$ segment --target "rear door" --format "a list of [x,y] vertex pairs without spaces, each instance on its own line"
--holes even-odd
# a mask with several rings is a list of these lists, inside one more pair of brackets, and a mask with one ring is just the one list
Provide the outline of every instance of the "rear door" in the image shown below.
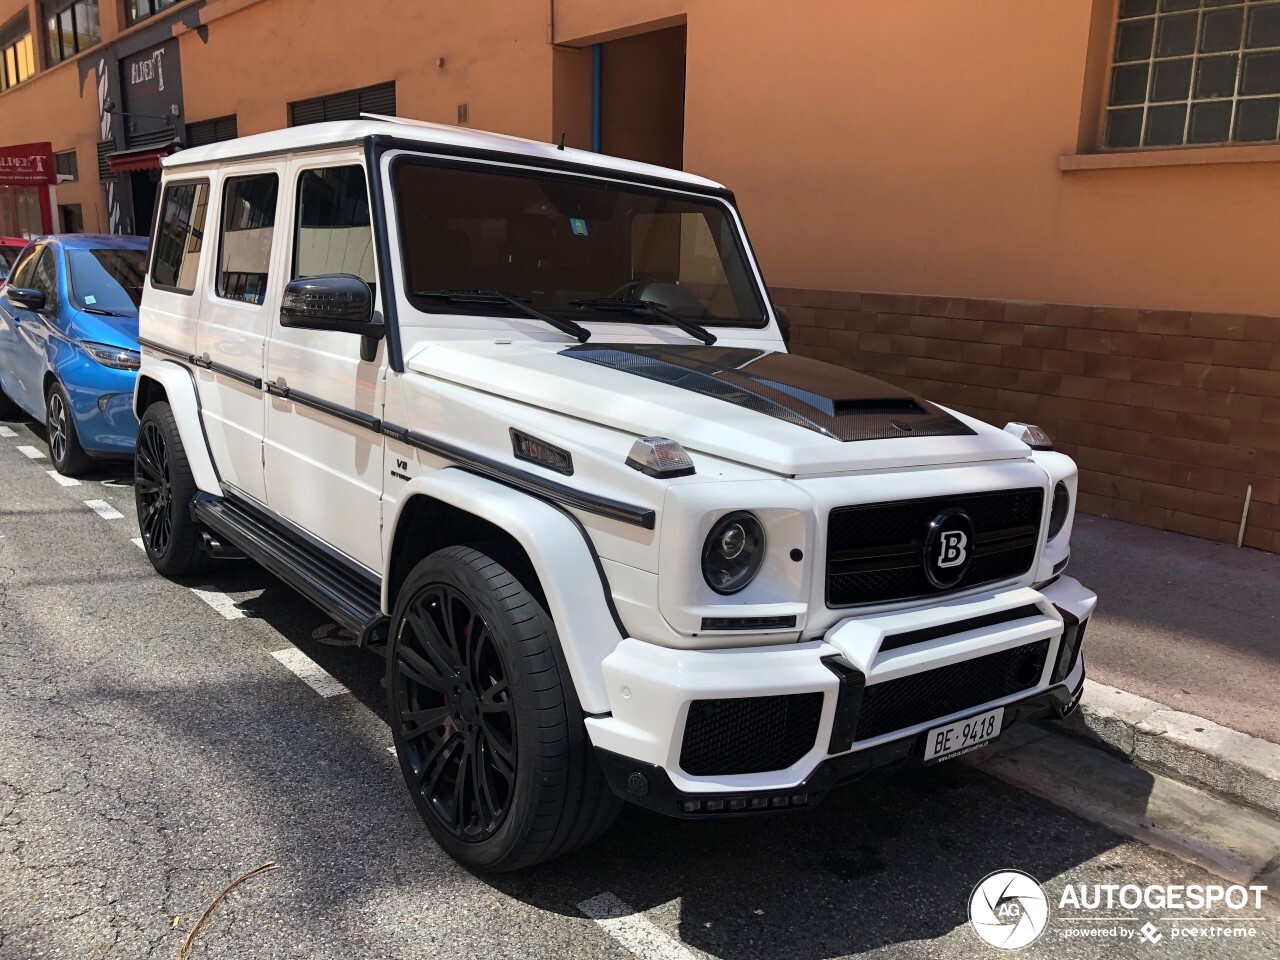
[[280,197],[281,164],[240,165],[227,171],[214,186],[218,197],[215,220],[216,244],[212,282],[205,282],[196,338],[197,377],[206,431],[221,480],[252,499],[267,502],[263,465],[264,395],[262,391],[265,344],[271,320],[271,303],[278,309],[281,282],[276,224]]
[[[266,414],[266,465],[269,508],[372,571],[381,570],[380,498],[382,493],[383,439],[379,429],[386,350],[380,343],[374,361],[361,360],[361,338],[351,334],[283,327],[279,322],[279,295],[284,283],[275,289],[266,367],[268,395]],[[374,257],[367,182],[363,165],[353,156],[346,159],[310,157],[290,163],[286,228],[282,222],[277,241],[291,254],[285,259],[287,279],[345,273],[375,284]]]

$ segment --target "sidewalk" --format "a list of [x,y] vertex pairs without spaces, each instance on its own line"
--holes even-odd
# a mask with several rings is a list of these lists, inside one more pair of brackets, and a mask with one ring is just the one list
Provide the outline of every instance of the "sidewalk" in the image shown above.
[[1280,745],[1280,556],[1086,515],[1077,516],[1068,573],[1099,594],[1099,606],[1086,635],[1084,650],[1087,676],[1099,684],[1125,691]]

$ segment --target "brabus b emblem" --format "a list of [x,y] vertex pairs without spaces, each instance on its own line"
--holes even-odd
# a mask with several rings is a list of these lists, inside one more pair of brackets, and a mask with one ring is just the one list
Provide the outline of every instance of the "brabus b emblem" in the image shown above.
[[944,569],[959,566],[966,562],[968,538],[965,532],[958,530],[947,530],[940,534],[940,548],[937,560],[937,566]]
[[973,557],[974,529],[972,521],[962,508],[954,507],[944,510],[932,519],[925,530],[919,555],[925,576],[933,587],[940,590],[956,587],[965,577]]

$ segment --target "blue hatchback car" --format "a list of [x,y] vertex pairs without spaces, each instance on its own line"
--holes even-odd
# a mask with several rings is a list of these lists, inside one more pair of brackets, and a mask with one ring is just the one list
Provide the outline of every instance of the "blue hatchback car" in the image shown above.
[[46,237],[33,241],[18,259],[0,293],[0,418],[15,416],[20,410],[46,423],[50,457],[58,471],[70,476],[90,470],[94,459],[132,456],[138,425],[132,410],[132,396],[139,363],[138,310],[146,268],[148,239],[140,237],[67,235]]

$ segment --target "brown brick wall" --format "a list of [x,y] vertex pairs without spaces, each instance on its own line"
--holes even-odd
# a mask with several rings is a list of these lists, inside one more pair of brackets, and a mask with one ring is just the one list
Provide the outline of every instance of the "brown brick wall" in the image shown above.
[[801,289],[773,289],[774,300],[791,315],[793,350],[873,374],[999,426],[1012,419],[1038,423],[1053,435],[1057,447],[1075,458],[1080,468],[1081,511],[1221,541],[1235,542],[1247,487],[1254,487],[1244,544],[1280,553],[1280,318]]

